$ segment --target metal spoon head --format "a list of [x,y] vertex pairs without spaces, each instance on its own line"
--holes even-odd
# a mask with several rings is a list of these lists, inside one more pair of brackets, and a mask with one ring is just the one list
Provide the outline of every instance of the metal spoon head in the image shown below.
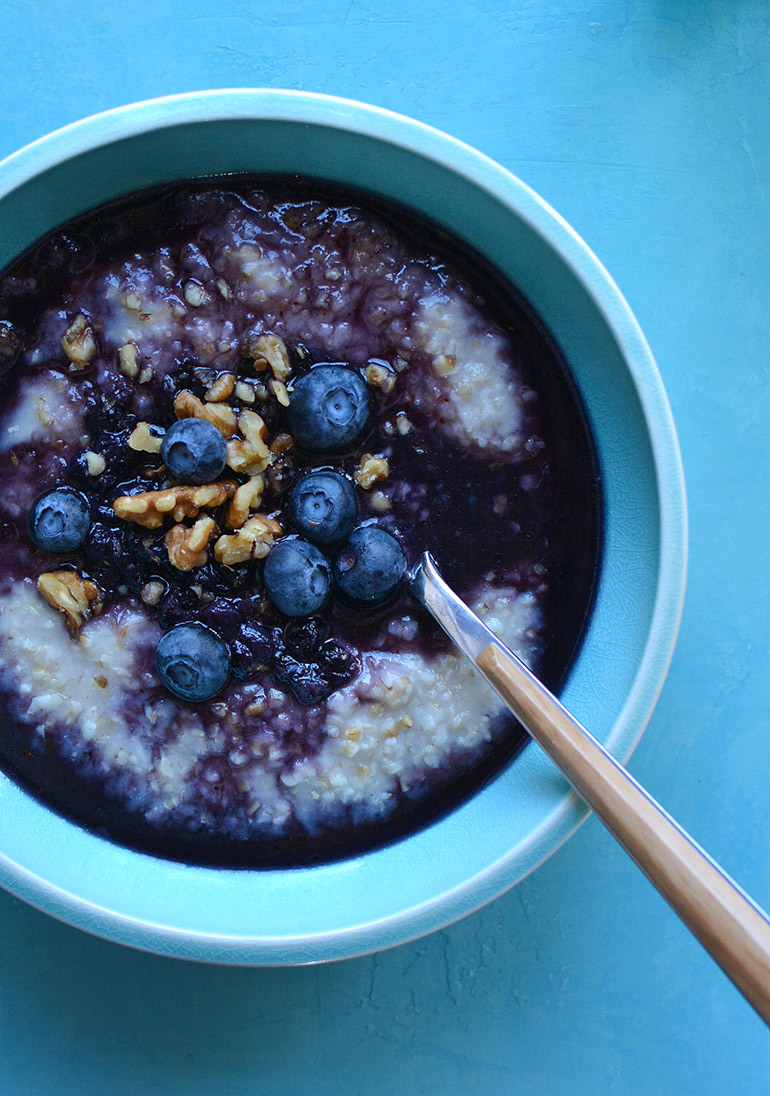
[[428,610],[460,650],[475,663],[480,653],[491,644],[510,654],[498,638],[454,592],[441,577],[434,558],[426,551],[422,558],[410,571],[407,578],[407,587],[414,598]]

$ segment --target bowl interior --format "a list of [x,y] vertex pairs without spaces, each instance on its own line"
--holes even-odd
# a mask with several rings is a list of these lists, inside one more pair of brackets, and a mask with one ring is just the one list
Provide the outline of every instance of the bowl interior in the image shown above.
[[[678,622],[684,575],[684,503],[676,442],[663,390],[644,340],[620,295],[597,261],[564,223],[521,183],[475,152],[419,124],[355,104],[288,93],[233,92],[183,97],[111,112],[54,134],[0,165],[0,269],[52,227],[103,202],[150,185],[197,176],[249,171],[307,174],[386,195],[446,225],[490,259],[525,295],[560,346],[590,415],[603,476],[606,524],[601,577],[590,627],[562,696],[568,707],[619,756],[627,755],[644,726],[665,674]],[[336,958],[399,942],[438,927],[477,907],[517,881],[559,845],[584,816],[584,809],[540,751],[532,746],[480,793],[441,821],[395,845],[333,865],[286,871],[222,871],[167,863],[113,845],[59,818],[0,775],[0,882],[23,898],[72,923],[120,941],[153,950],[211,961],[285,963]]]

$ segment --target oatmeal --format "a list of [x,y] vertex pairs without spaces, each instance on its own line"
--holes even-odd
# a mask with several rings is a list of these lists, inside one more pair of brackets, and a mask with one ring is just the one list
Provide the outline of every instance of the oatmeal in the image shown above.
[[55,808],[121,842],[193,862],[262,866],[310,862],[360,851],[426,823],[474,789],[523,744],[523,734],[489,688],[404,590],[405,568],[429,548],[450,582],[504,641],[555,687],[566,672],[590,604],[598,547],[598,488],[587,427],[554,347],[515,295],[457,242],[389,207],[308,183],[253,180],[216,186],[181,185],[87,216],[53,236],[0,277],[0,369],[7,374],[0,409],[0,682],[7,716],[0,732],[0,765]]

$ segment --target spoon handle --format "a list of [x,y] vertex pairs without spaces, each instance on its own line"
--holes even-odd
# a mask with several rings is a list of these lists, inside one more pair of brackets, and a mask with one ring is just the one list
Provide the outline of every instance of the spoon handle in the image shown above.
[[515,654],[508,650],[442,579],[428,552],[409,577],[409,590],[432,614],[463,653],[475,664],[497,693],[580,794],[765,1021],[770,1025],[770,922],[764,913],[743,891],[560,703]]
[[737,885],[531,673],[513,653],[492,642],[476,657],[476,665],[515,715],[576,789],[765,1021],[770,1025],[770,920]]

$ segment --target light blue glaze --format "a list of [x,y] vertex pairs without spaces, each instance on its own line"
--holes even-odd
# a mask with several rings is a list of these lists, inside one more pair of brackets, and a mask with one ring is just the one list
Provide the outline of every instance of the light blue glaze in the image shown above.
[[[691,556],[687,603],[671,673],[630,768],[765,906],[770,906],[770,771],[767,654],[770,644],[767,487],[758,471],[770,467],[769,179],[770,20],[763,4],[591,0],[567,6],[531,0],[435,4],[233,0],[221,11],[200,0],[169,6],[6,0],[0,44],[0,156],[84,114],[149,96],[208,86],[287,85],[364,99],[421,118],[483,149],[545,195],[594,247],[623,288],[653,346],[677,419],[689,489]],[[238,971],[178,963],[100,942],[0,894],[0,1089],[26,1096],[165,1094],[404,1094],[526,1093],[530,1096],[762,1096],[770,1073],[770,1041],[764,1027],[592,818],[560,852],[502,898],[444,931],[379,955],[311,969]]]
[[[349,101],[289,92],[229,91],[159,100],[108,113],[61,130],[0,163],[0,266],[34,242],[47,229],[107,199],[171,179],[249,170],[322,176],[392,197],[455,229],[494,262],[526,296],[562,348],[591,420],[603,477],[604,541],[596,601],[587,635],[562,696],[567,706],[618,755],[626,757],[644,726],[668,665],[680,615],[686,561],[684,497],[677,445],[662,384],[641,333],[609,275],[568,226],[516,178],[468,147],[418,123]],[[455,920],[518,881],[560,844],[587,812],[534,745],[482,791],[446,818],[399,843],[342,863],[293,871],[227,872],[168,863],[118,848],[54,815],[5,778],[0,778],[0,882],[41,908],[98,934],[153,951],[210,961],[266,964],[307,962],[346,957],[403,942]]]

